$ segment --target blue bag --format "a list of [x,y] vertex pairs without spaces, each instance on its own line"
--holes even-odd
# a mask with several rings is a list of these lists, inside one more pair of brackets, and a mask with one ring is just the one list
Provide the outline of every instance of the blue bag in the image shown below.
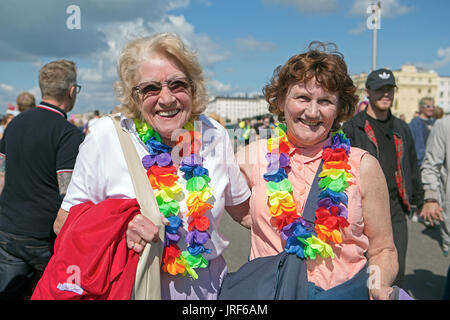
[[[218,297],[219,300],[303,300],[308,298],[308,291],[307,270],[306,261],[298,258],[295,254],[289,254],[284,251],[277,255],[257,258],[246,263],[237,271],[232,273],[228,273],[224,279]],[[322,171],[322,161],[313,182],[312,187],[306,202],[303,216],[307,221],[315,221],[315,211],[317,207],[317,199],[320,192],[318,184],[318,173]]]

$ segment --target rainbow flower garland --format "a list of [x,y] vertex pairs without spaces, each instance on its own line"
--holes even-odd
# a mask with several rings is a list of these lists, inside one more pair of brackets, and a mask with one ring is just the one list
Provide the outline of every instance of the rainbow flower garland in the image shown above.
[[295,254],[302,259],[314,259],[318,256],[325,258],[329,257],[334,258],[333,250],[327,242],[337,244],[342,243],[342,236],[340,230],[348,226],[348,213],[347,209],[348,197],[344,191],[349,185],[349,180],[353,177],[349,172],[348,156],[350,151],[350,142],[342,131],[332,133],[332,145],[324,148],[322,154],[323,168],[319,175],[319,186],[321,190],[318,202],[318,208],[315,212],[315,223],[304,220],[302,214],[298,214],[292,192],[293,188],[288,178],[286,171],[290,163],[289,151],[292,146],[287,138],[285,125],[281,124],[275,130],[276,137],[267,140],[268,151],[266,158],[269,164],[264,178],[267,182],[267,194],[270,207],[271,222],[280,232],[282,237],[286,242],[285,251],[291,254]]
[[[177,169],[173,164],[171,152],[172,148],[163,143],[159,134],[146,123],[135,119],[134,121],[139,137],[147,147],[149,154],[142,158],[143,165],[147,171],[148,178],[153,188],[160,212],[169,220],[169,224],[165,228],[165,235],[162,270],[172,275],[180,274],[184,275],[188,274],[194,279],[198,279],[198,275],[194,269],[199,268],[206,268],[209,262],[202,255],[211,253],[204,245],[210,237],[208,230],[211,221],[203,214],[214,207],[208,201],[212,196],[212,190],[208,184],[210,180],[208,170],[202,167],[203,159],[199,154],[201,133],[194,131],[193,123],[187,123],[184,128],[189,131],[189,135],[182,135],[176,144],[181,148],[180,154],[181,158],[180,169],[184,174],[184,178],[187,182],[185,187],[189,193],[186,200],[188,221],[188,232],[184,239],[187,245],[187,250],[181,251],[178,245],[181,236],[180,229],[184,223],[178,216],[180,208],[179,202],[185,198],[182,188],[178,181]],[[187,149],[188,156],[183,155]]]

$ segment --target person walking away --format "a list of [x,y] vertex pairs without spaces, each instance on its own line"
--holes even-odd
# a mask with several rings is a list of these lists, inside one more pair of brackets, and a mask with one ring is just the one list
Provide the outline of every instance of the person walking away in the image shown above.
[[442,239],[442,248],[444,256],[448,256],[448,252],[450,247],[450,218],[449,214],[450,204],[450,187],[447,173],[449,167],[450,145],[450,117],[447,116],[436,121],[430,133],[426,148],[424,157],[421,168],[421,175],[424,192],[425,203],[421,211],[420,216],[432,226],[438,221],[440,221],[440,228]]
[[[413,118],[409,124],[413,138],[419,167],[421,166],[425,153],[426,143],[432,127],[436,119],[435,114],[434,99],[431,97],[424,97],[419,102],[419,115]],[[411,221],[415,222],[419,221],[417,208],[410,213]],[[430,226],[429,221],[425,221],[426,226]]]
[[35,97],[31,93],[27,92],[21,92],[18,96],[16,100],[16,103],[19,111],[22,112],[33,108],[36,106]]
[[434,99],[430,97],[424,97],[419,102],[419,116],[413,118],[409,124],[414,142],[415,147],[418,160],[418,165],[421,165],[424,157],[427,140],[431,129],[435,121],[434,112],[435,112],[434,105]]
[[72,110],[81,87],[77,84],[76,67],[73,62],[65,60],[57,60],[44,65],[38,74],[42,100],[38,106],[16,116],[7,127],[0,145],[0,181],[4,187],[1,191],[0,206],[0,299],[18,299],[29,298],[34,288],[34,281],[38,279],[44,270],[52,254],[53,242],[55,237],[52,226],[69,183],[80,143],[82,142],[82,133],[67,120],[67,112]]
[[391,220],[395,245],[398,253],[399,270],[394,284],[401,287],[405,271],[408,234],[406,217],[410,214],[413,206],[421,209],[423,202],[423,193],[414,143],[410,129],[406,123],[391,114],[391,109],[394,99],[396,83],[393,73],[387,69],[379,69],[370,73],[366,81],[366,95],[369,101],[367,108],[356,115],[344,124],[344,131],[351,142],[351,145],[365,150],[378,159],[383,170],[389,191]]

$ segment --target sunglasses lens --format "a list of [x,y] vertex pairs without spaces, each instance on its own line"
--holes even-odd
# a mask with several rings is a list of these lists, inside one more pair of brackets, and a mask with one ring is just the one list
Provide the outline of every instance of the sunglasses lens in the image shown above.
[[160,93],[162,87],[157,85],[158,84],[151,83],[153,84],[148,84],[141,89],[140,88],[140,92],[144,95],[150,94],[153,95],[159,94],[159,91]]
[[189,86],[189,85],[186,81],[177,79],[178,80],[173,80],[168,83],[168,86],[171,92],[178,92],[182,90],[186,90]]
[[[136,87],[137,91],[141,94],[145,96],[148,95],[157,95],[161,93],[162,87],[165,84],[162,84],[158,82],[152,82],[148,83],[144,83],[141,85]],[[181,79],[174,79],[166,83],[168,88],[172,93],[177,93],[182,91],[186,91],[190,86],[189,82],[187,80]]]

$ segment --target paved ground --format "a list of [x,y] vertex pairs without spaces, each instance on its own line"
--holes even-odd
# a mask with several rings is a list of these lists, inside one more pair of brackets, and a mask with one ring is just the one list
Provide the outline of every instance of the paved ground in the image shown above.
[[404,289],[411,295],[417,299],[441,299],[445,284],[447,273],[450,263],[450,257],[444,257],[440,246],[441,240],[440,232],[438,227],[428,228],[423,223],[413,223],[408,220],[408,228],[409,234]]
[[[441,299],[443,292],[447,273],[450,263],[450,257],[444,257],[440,248],[441,239],[438,227],[428,228],[423,223],[413,223],[408,220],[409,239],[406,266],[406,271],[404,289],[412,296],[416,299],[424,300],[437,299]],[[230,241],[230,245],[224,253],[224,257],[227,262],[230,271],[236,271],[248,259],[250,244],[250,232],[237,224],[225,213],[222,221],[219,230],[224,237]]]

